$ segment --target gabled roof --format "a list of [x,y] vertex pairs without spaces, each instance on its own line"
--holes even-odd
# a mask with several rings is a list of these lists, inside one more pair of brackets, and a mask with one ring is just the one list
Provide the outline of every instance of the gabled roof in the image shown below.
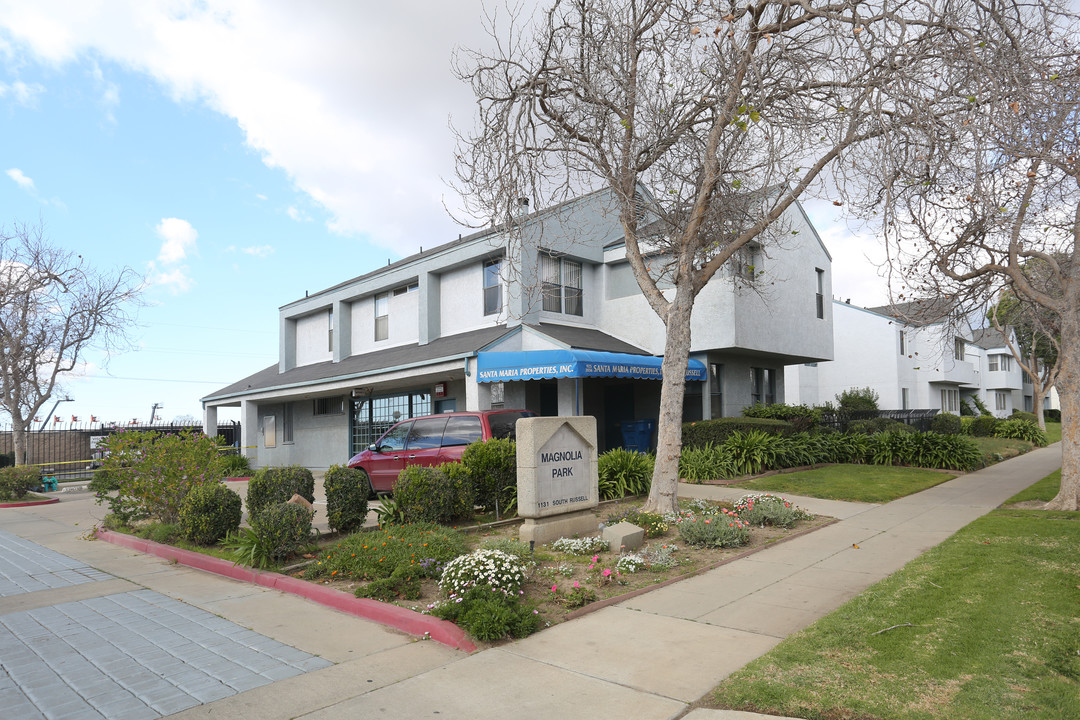
[[1007,346],[1006,338],[1012,334],[1012,327],[1006,326],[1003,332],[994,327],[981,328],[973,331],[972,336],[972,342],[977,345],[985,349],[998,348]]
[[648,351],[613,337],[596,329],[550,323],[540,323],[527,326],[573,349],[577,349],[640,355],[652,355]]
[[318,381],[334,381],[357,377],[405,365],[413,366],[452,358],[474,355],[477,348],[490,344],[505,334],[508,330],[504,324],[443,337],[424,345],[415,343],[352,356],[336,363],[329,361],[297,367],[281,373],[277,364],[273,365],[204,397],[203,401],[217,400],[274,389],[314,383]]
[[882,306],[866,308],[868,310],[900,321],[910,325],[919,326],[930,325],[948,320],[954,309],[954,302],[946,298],[924,298],[902,303],[898,303]]

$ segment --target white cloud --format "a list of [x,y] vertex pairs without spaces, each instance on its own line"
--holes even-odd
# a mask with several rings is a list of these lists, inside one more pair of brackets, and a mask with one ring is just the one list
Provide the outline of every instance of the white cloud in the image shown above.
[[10,178],[22,189],[27,190],[32,192],[36,190],[34,182],[31,178],[27,176],[18,168],[11,168],[6,171],[6,175]]
[[189,252],[195,251],[198,233],[187,221],[177,218],[164,218],[155,228],[157,234],[163,240],[157,260],[163,264],[170,265],[180,262],[186,258]]
[[297,222],[311,221],[310,216],[294,206],[289,206],[286,211],[286,214],[293,220]]
[[265,201],[269,198],[267,196],[261,193],[256,193],[256,198],[263,201]]
[[36,83],[32,84],[27,84],[21,81],[18,81],[8,84],[0,82],[0,98],[11,96],[16,103],[22,106],[31,108],[36,106],[38,96],[45,92],[45,88],[41,85]]
[[163,287],[169,290],[174,294],[179,294],[188,291],[194,283],[188,273],[188,269],[185,265],[168,271],[157,272],[151,276],[151,284]]
[[245,254],[257,257],[264,258],[274,253],[274,248],[269,245],[261,245],[259,246],[252,246],[241,248],[241,252],[245,253]]
[[[473,47],[484,44],[482,0],[427,4],[420,16],[411,5],[396,3],[269,3],[258,0],[164,0],[58,1],[45,4],[0,0],[0,28],[16,54],[28,52],[51,65],[94,58],[145,73],[162,84],[178,101],[199,102],[233,119],[268,166],[284,169],[297,188],[327,210],[329,227],[344,234],[362,235],[402,253],[452,238],[458,231],[444,211],[443,198],[452,206],[458,202],[441,179],[452,175],[453,139],[447,127],[448,114],[468,124],[475,102],[469,87],[453,79],[449,59],[454,46]],[[113,98],[104,88],[106,103]]]

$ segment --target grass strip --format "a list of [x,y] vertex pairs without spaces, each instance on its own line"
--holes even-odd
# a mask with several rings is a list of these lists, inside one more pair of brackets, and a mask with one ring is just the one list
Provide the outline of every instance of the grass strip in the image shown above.
[[841,464],[805,471],[780,474],[737,483],[732,486],[749,490],[764,490],[827,499],[874,503],[884,503],[923,490],[954,478],[953,474],[916,468],[887,466]]
[[1074,552],[1080,541],[1080,514],[1005,509],[976,520],[946,541],[733,675],[716,689],[711,699],[714,706],[819,720],[1055,720],[1080,717],[1080,571]]

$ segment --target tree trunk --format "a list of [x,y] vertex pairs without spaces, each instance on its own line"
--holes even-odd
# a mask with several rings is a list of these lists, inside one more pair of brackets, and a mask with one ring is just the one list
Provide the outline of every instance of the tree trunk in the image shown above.
[[1037,423],[1040,429],[1045,432],[1046,426],[1043,407],[1044,403],[1043,399],[1045,390],[1041,384],[1037,384],[1034,382],[1032,383],[1033,391],[1032,406],[1033,412],[1036,416]]
[[26,464],[26,423],[13,417],[12,420],[12,436],[15,464],[17,466]]
[[686,372],[691,340],[690,319],[693,307],[693,293],[681,284],[676,290],[676,295],[668,309],[662,373],[663,377],[658,424],[656,460],[648,500],[641,510],[662,514],[677,512],[678,470],[682,439],[681,433]]
[[1062,313],[1062,330],[1059,357],[1059,370],[1056,382],[1061,405],[1062,439],[1061,444],[1062,462],[1060,491],[1044,508],[1048,510],[1062,510],[1073,511],[1080,510],[1080,413],[1080,356],[1080,317],[1075,313]]

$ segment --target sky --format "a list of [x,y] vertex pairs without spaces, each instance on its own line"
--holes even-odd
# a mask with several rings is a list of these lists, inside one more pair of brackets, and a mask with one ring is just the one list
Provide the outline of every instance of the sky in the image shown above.
[[[451,56],[456,47],[487,47],[482,0],[413,4],[362,1],[176,0],[0,0],[0,227],[9,230],[17,223],[40,224],[54,244],[81,254],[100,270],[114,272],[125,265],[146,278],[145,292],[126,348],[108,355],[92,351],[78,372],[63,381],[66,397],[52,415],[121,423],[149,420],[154,405],[158,419],[202,418],[200,398],[278,361],[278,307],[465,232],[447,212],[461,206],[452,188],[454,140],[449,125],[469,126],[475,102],[469,87],[452,77]],[[873,263],[881,260],[880,242],[852,231],[838,208],[811,200],[804,205],[833,257],[833,295],[866,306],[887,302],[887,290]],[[234,410],[222,409],[219,420],[239,419]]]

